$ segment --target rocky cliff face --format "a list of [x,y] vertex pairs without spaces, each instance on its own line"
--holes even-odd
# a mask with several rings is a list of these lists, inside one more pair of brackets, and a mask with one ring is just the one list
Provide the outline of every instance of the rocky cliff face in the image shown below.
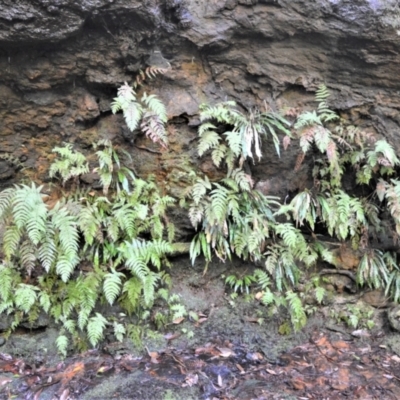
[[[229,98],[248,108],[266,101],[273,108],[290,110],[310,106],[316,86],[324,81],[332,92],[331,106],[352,122],[383,135],[392,141],[399,151],[400,97],[400,42],[395,23],[395,1],[381,0],[51,0],[0,0],[0,186],[4,187],[21,178],[45,182],[48,165],[52,158],[51,148],[64,142],[72,142],[85,151],[100,138],[110,138],[133,152],[135,167],[139,174],[153,172],[164,181],[178,182],[196,160],[192,142],[196,135],[196,114],[199,104]],[[111,114],[109,105],[119,85],[125,81],[132,82],[138,71],[149,65],[170,68],[169,72],[148,85],[145,90],[157,93],[167,104],[173,130],[170,152],[161,153],[143,138],[135,138],[127,131],[121,118]],[[308,178],[307,166],[294,174],[295,150],[285,152],[280,160],[268,150],[263,162],[251,167],[260,187],[266,192],[284,194],[304,185]],[[206,173],[214,174],[212,166],[205,162],[200,166]]]

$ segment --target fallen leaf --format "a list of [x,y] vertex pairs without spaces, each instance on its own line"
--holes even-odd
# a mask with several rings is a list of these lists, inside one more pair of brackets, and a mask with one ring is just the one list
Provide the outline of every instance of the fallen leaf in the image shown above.
[[222,378],[219,374],[218,377],[218,385],[221,387],[223,387],[223,383]]
[[267,372],[272,375],[277,375],[277,374],[274,370],[268,369],[266,369],[266,373]]
[[370,337],[370,335],[368,331],[364,329],[358,329],[360,330],[356,330],[351,333],[352,336],[357,337]]
[[166,340],[170,341],[175,339],[181,336],[182,335],[178,332],[176,333],[168,333],[163,336]]
[[147,352],[151,359],[150,362],[153,363],[159,363],[158,359],[159,355],[159,353],[157,352],[150,352],[146,346],[146,348]]
[[198,383],[198,375],[196,374],[188,374],[185,379],[185,383],[181,386],[184,387],[188,386],[191,387],[196,384]]
[[332,346],[337,349],[347,349],[349,347],[348,343],[347,343],[343,341],[334,341],[336,342],[332,342]]
[[217,347],[218,351],[219,351],[221,356],[225,358],[229,357],[236,354],[232,351],[232,349],[224,347]]
[[262,354],[258,352],[253,352],[255,353],[247,353],[246,356],[247,359],[253,361],[258,361],[263,359],[263,358]]
[[106,372],[112,369],[113,367],[113,365],[111,364],[107,364],[109,365],[104,365],[99,368],[97,372],[101,374]]
[[177,318],[172,321],[173,324],[179,324],[183,321],[184,321],[185,318],[183,317],[179,317],[181,318]]
[[392,360],[398,363],[400,363],[400,357],[396,356],[398,355],[393,355],[391,358]]
[[295,390],[304,390],[306,387],[305,382],[304,382],[299,379],[296,379],[292,381],[293,386]]

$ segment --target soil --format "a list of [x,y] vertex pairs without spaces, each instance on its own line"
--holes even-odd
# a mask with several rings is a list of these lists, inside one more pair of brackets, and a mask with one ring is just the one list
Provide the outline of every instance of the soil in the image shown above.
[[[230,289],[225,286],[223,277],[235,273],[244,275],[252,273],[254,267],[241,261],[211,263],[204,274],[204,262],[198,261],[193,267],[187,257],[175,258],[171,272],[173,284],[172,292],[179,294],[188,311],[194,311],[200,318],[197,322],[188,318],[179,323],[168,325],[161,333],[148,332],[143,340],[144,348],[140,349],[128,341],[121,343],[106,341],[98,348],[79,354],[70,354],[65,360],[59,357],[54,343],[58,333],[56,326],[33,331],[17,331],[0,349],[0,399],[84,399],[160,399],[165,400],[216,399],[400,399],[400,335],[389,328],[386,309],[373,308],[361,300],[361,293],[336,293],[325,306],[316,307],[310,304],[309,309],[315,311],[304,329],[297,333],[282,328],[288,319],[284,311],[271,315],[268,309],[252,297],[243,295],[235,299],[230,296]],[[358,329],[350,328],[344,323],[355,308],[361,310]],[[367,322],[374,321],[374,328],[367,330]]]

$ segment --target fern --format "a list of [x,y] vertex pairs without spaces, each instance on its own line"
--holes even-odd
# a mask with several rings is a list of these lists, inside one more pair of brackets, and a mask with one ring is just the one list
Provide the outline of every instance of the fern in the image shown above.
[[96,313],[96,315],[90,318],[88,323],[87,326],[87,332],[88,338],[93,347],[95,347],[103,337],[105,328],[108,323],[106,319],[99,313]]
[[118,323],[114,321],[113,325],[114,335],[117,340],[117,341],[122,342],[126,334],[126,329],[123,324],[119,323]]
[[69,341],[66,335],[61,335],[57,337],[56,341],[56,345],[59,352],[66,358]]
[[61,176],[64,186],[66,182],[72,178],[77,179],[80,175],[85,174],[89,172],[89,168],[88,163],[85,156],[81,152],[73,151],[73,147],[71,144],[67,144],[63,147],[54,147],[53,152],[57,153],[60,158],[52,163],[50,168],[49,173],[50,178],[54,178],[58,173]]
[[170,305],[170,309],[172,313],[172,318],[170,319],[174,320],[185,317],[187,314],[186,308],[181,304],[177,303],[178,304],[174,304]]
[[30,312],[35,303],[37,299],[37,294],[38,288],[31,285],[21,283],[16,287],[15,294],[15,306],[22,311],[27,314]]
[[365,253],[361,260],[357,270],[357,280],[360,285],[368,284],[370,286],[376,288],[380,288],[386,286],[389,279],[389,273],[387,269],[385,261],[383,257],[383,253],[378,250],[372,250]]
[[301,300],[297,294],[292,291],[287,291],[285,298],[289,306],[290,318],[295,331],[297,331],[304,327],[307,321],[307,317]]
[[114,114],[122,110],[127,126],[132,132],[139,128],[155,143],[160,143],[162,147],[167,147],[168,142],[167,137],[167,132],[165,128],[168,119],[164,104],[154,95],[148,95],[144,93],[139,103],[135,90],[125,82],[124,85],[119,88],[118,95],[111,104],[111,109]]
[[[254,154],[259,160],[262,156],[261,149],[261,141],[263,137],[271,136],[274,143],[277,154],[279,155],[279,140],[276,131],[280,131],[290,136],[290,131],[286,128],[291,124],[282,117],[277,114],[271,113],[266,111],[252,110],[246,115],[237,110],[235,102],[230,101],[211,106],[204,104],[200,106],[200,118],[203,123],[199,129],[199,137],[200,137],[198,150],[200,156],[210,149],[214,149],[212,157],[214,162],[218,167],[224,157],[229,167],[229,153],[235,157],[250,158],[254,158]],[[211,121],[215,121],[220,124],[229,125],[233,127],[224,133],[227,145],[221,143],[221,136],[216,132],[217,126]],[[231,153],[226,150],[229,148]]]
[[104,276],[103,287],[104,294],[106,298],[110,305],[112,305],[121,291],[122,280],[125,275],[112,269],[110,273],[109,273]]

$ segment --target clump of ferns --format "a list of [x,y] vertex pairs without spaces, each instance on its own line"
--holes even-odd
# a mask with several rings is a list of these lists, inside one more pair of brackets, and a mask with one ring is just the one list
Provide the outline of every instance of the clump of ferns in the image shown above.
[[145,91],[139,101],[137,97],[136,89],[125,82],[118,90],[118,95],[111,104],[111,109],[114,114],[121,110],[126,123],[131,132],[138,130],[142,132],[154,142],[160,144],[163,148],[167,148],[168,142],[166,126],[168,119],[164,104],[154,95],[148,95]]
[[[277,206],[277,198],[265,196],[253,189],[253,182],[250,175],[245,173],[242,167],[244,162],[247,158],[253,158],[253,152],[256,157],[261,158],[261,139],[270,135],[279,155],[279,140],[276,131],[282,131],[287,134],[291,134],[288,129],[289,123],[279,115],[264,111],[254,110],[247,114],[240,112],[234,102],[226,102],[211,106],[203,104],[200,108],[200,118],[202,123],[199,129],[198,153],[201,157],[207,152],[211,152],[212,161],[218,168],[226,164],[228,176],[219,182],[212,183],[206,178],[194,177],[193,185],[186,194],[190,200],[189,211],[189,217],[194,227],[200,231],[192,242],[190,254],[193,261],[202,252],[209,262],[213,251],[221,260],[231,256],[231,252],[245,258],[250,256],[256,259],[260,258],[260,252],[266,239],[270,236],[270,225],[273,221],[271,207]],[[221,126],[226,128],[222,134],[218,132]]]
[[[326,100],[329,94],[325,86],[320,86],[315,99],[319,102],[318,111],[302,113],[294,126],[299,130],[299,139],[301,150],[296,167],[297,168],[313,144],[321,157],[316,159],[313,171],[314,186],[299,193],[293,198],[290,204],[282,207],[279,213],[289,213],[299,228],[307,227],[313,233],[317,223],[325,227],[329,235],[342,241],[351,240],[353,247],[364,251],[357,273],[358,282],[362,285],[367,284],[377,288],[384,287],[393,294],[393,282],[397,282],[397,269],[391,261],[392,255],[368,248],[369,235],[381,232],[383,225],[379,214],[387,207],[393,219],[393,224],[398,235],[400,231],[400,197],[399,183],[396,179],[384,180],[396,174],[396,168],[400,163],[392,146],[384,139],[377,140],[374,136],[354,127],[339,123],[334,131],[326,125],[340,118],[327,107]],[[350,168],[355,172],[355,184],[369,186],[370,195],[365,197],[352,196],[342,189],[342,176]],[[329,262],[330,256],[324,250],[323,258]]]
[[298,263],[312,264],[317,258],[317,252],[311,248],[300,231],[290,223],[278,223],[273,215],[280,207],[279,198],[272,196],[265,196],[253,188],[253,181],[243,168],[245,159],[261,158],[261,139],[270,135],[279,156],[279,143],[278,132],[285,133],[287,142],[290,135],[289,122],[278,115],[266,112],[253,111],[246,115],[238,111],[232,101],[213,106],[202,105],[200,116],[203,122],[199,129],[198,153],[201,157],[210,151],[213,163],[218,167],[226,167],[227,173],[225,178],[217,182],[210,182],[207,177],[202,178],[193,174],[193,184],[185,194],[189,204],[189,218],[198,232],[191,243],[190,254],[192,261],[202,253],[208,263],[214,254],[223,261],[234,254],[244,259],[265,263],[267,272],[274,280],[276,288],[280,291],[286,290],[289,298],[278,304],[288,306],[295,329],[299,329],[305,321],[297,294],[289,290],[290,286],[296,284],[300,274]]
[[[223,160],[228,168],[228,172],[233,170],[235,166],[242,167],[247,158],[252,159],[256,156],[259,160],[262,156],[261,148],[262,144],[262,140],[271,137],[273,141],[276,151],[279,157],[280,152],[278,132],[283,132],[288,136],[292,136],[289,129],[290,123],[277,113],[269,112],[267,104],[264,104],[266,110],[253,109],[247,113],[243,113],[237,109],[235,101],[228,101],[212,106],[203,103],[200,107],[200,118],[202,123],[199,129],[199,137],[198,152],[200,156],[204,155],[206,152],[211,151],[211,156],[214,163],[218,168]],[[218,131],[220,126],[228,128],[221,134]]]
[[[167,222],[165,211],[173,202],[172,198],[160,194],[154,181],[135,180],[128,192],[122,188],[118,194],[110,194],[106,197],[90,194],[77,200],[65,199],[50,210],[46,206],[40,186],[16,186],[0,193],[0,221],[5,227],[3,246],[5,257],[0,272],[2,294],[0,298],[0,312],[14,313],[13,329],[24,317],[33,322],[38,316],[40,310],[50,314],[55,320],[63,324],[63,330],[82,345],[81,332],[85,332],[90,343],[95,346],[103,336],[105,327],[110,325],[101,314],[95,312],[95,306],[102,299],[111,305],[117,302],[128,313],[136,312],[140,307],[150,307],[155,297],[155,288],[170,281],[162,268],[165,264],[165,256],[172,251],[170,243],[163,239],[167,235],[173,241],[173,226]],[[69,344],[67,336],[63,333],[57,341],[60,350],[64,355]],[[120,338],[123,327],[119,323],[113,327]],[[87,260],[88,271],[76,268]],[[32,272],[41,268],[43,273],[33,277]],[[26,276],[31,276],[31,283],[23,283]]]
[[[100,178],[100,182],[103,188],[103,192],[106,196],[112,184],[113,185],[112,189],[119,193],[123,190],[129,193],[132,183],[135,179],[135,175],[132,170],[132,169],[126,166],[127,162],[131,165],[132,159],[129,153],[122,149],[116,149],[113,145],[111,141],[107,139],[103,139],[94,144],[93,146],[96,151],[99,166],[94,169],[93,171],[98,173]],[[125,159],[121,160],[121,156]]]
[[80,176],[89,172],[89,164],[86,157],[81,153],[73,149],[73,144],[66,144],[62,147],[56,147],[52,150],[56,155],[56,159],[52,163],[50,167],[49,174],[50,178],[60,177],[62,180],[62,185],[65,186],[67,182],[72,179],[75,185],[79,185],[79,178]]

